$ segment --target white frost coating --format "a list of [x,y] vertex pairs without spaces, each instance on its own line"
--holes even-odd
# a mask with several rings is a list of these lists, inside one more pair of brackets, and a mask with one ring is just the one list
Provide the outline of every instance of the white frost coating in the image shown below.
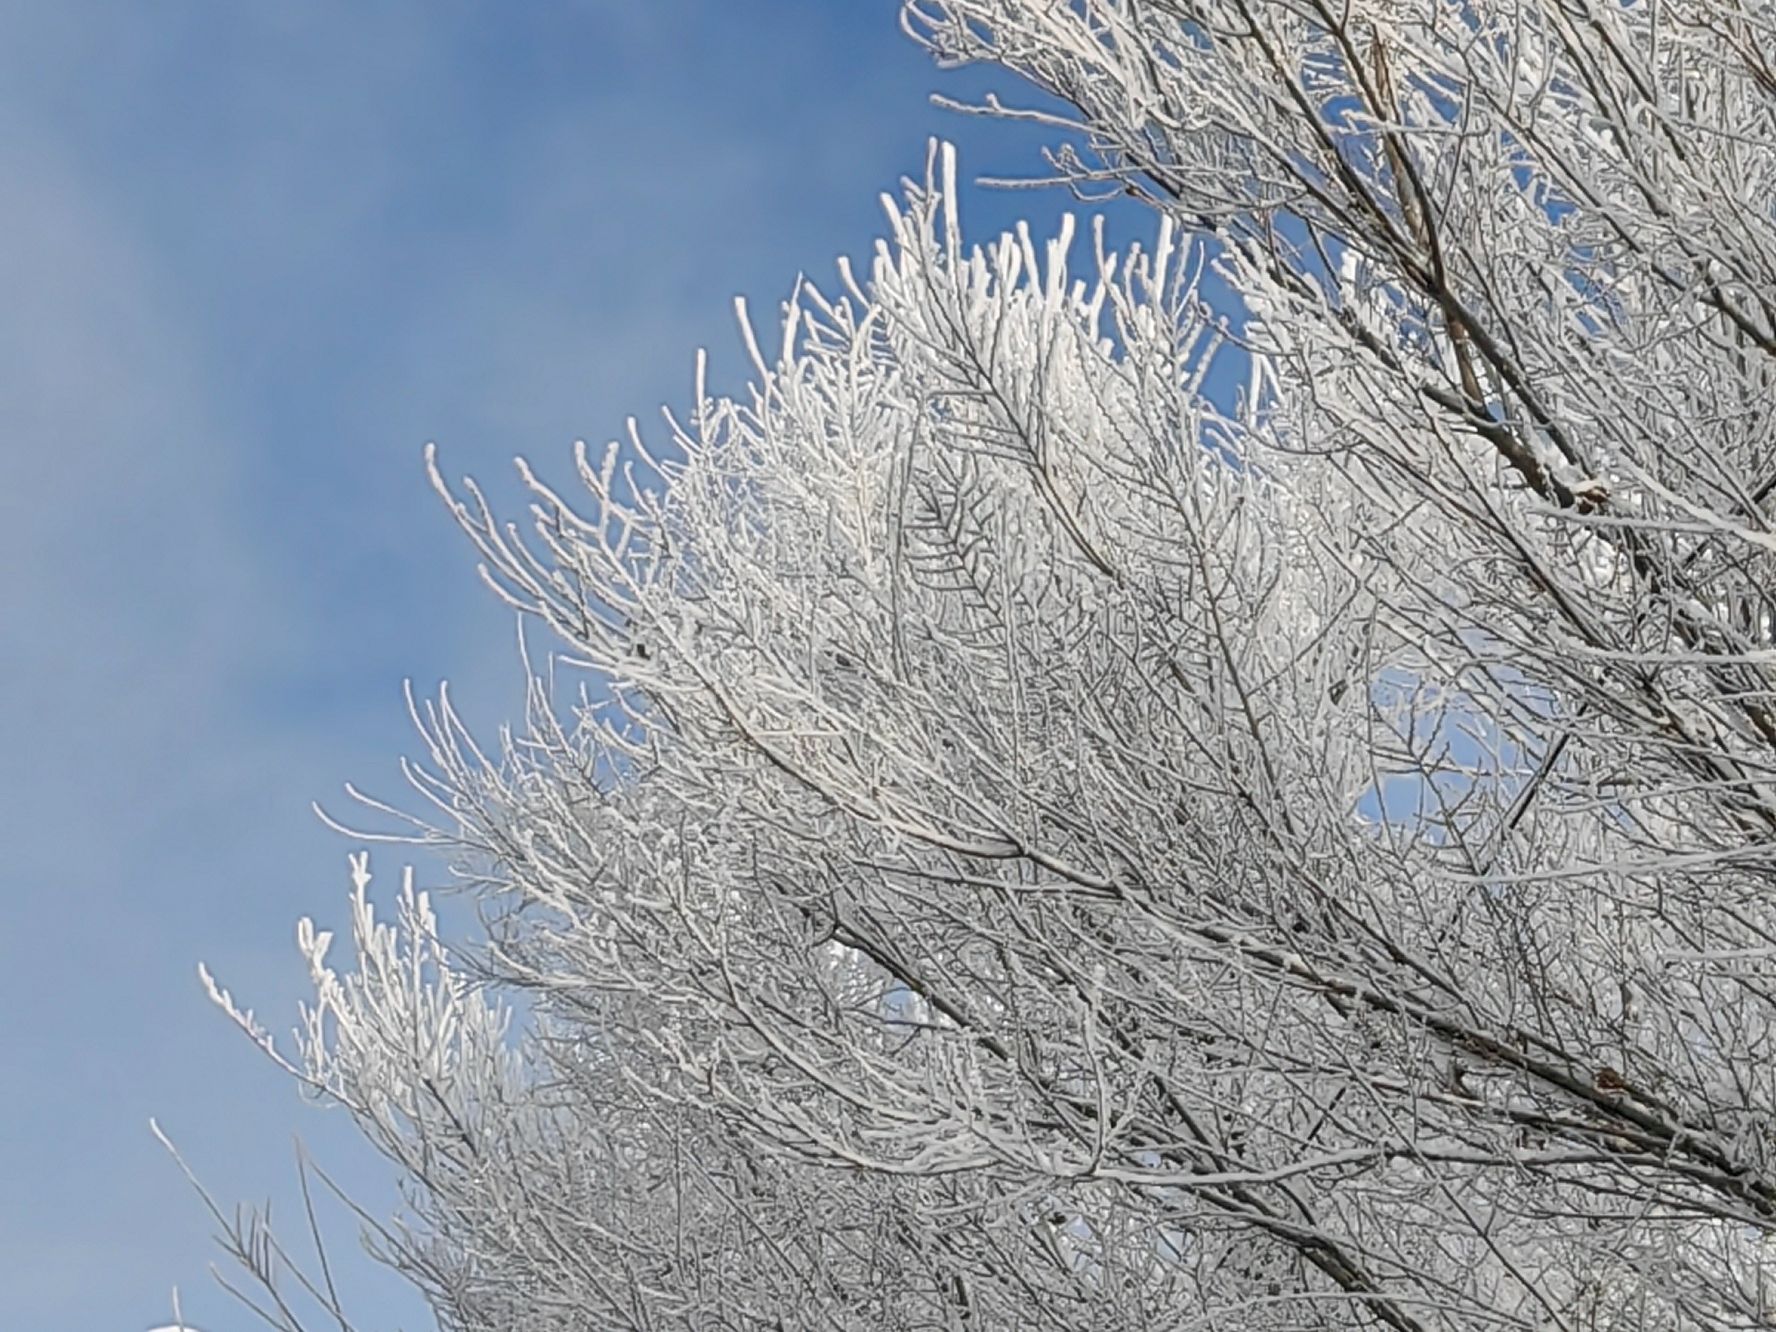
[[[312,923],[300,935],[316,990],[290,1065],[346,1105],[414,1182],[403,1260],[462,1329],[1013,1327],[1469,1330],[1748,1327],[1767,1322],[1776,1211],[1776,1021],[1765,949],[1776,934],[1769,521],[1773,338],[1758,276],[1776,272],[1776,219],[1741,200],[1776,198],[1769,97],[1752,56],[1776,45],[1762,13],[1692,3],[1554,7],[1225,4],[919,0],[907,22],[946,58],[995,60],[1035,79],[1083,122],[1057,172],[1146,199],[1158,239],[1116,254],[1023,227],[978,246],[957,221],[955,154],[938,147],[865,271],[795,293],[770,364],[743,323],[758,382],[735,400],[702,401],[670,443],[579,455],[580,494],[538,480],[532,531],[502,525],[471,486],[451,502],[498,590],[600,677],[584,701],[533,688],[522,728],[480,748],[444,700],[425,711],[419,839],[447,852],[498,923],[470,982],[410,882],[380,923],[355,861],[349,963]],[[524,996],[527,1042],[507,1043],[499,992]]]

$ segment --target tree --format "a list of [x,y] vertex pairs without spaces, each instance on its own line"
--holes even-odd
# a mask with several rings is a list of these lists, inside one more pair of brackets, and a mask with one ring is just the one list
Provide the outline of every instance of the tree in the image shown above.
[[[445,957],[421,896],[404,895],[400,930],[374,924],[359,878],[356,973],[340,978],[305,925],[319,995],[290,1068],[344,1103],[412,1179],[411,1216],[387,1241],[450,1328],[1735,1328],[1776,1326],[1776,697],[1771,492],[1776,489],[1776,12],[1760,0],[1498,0],[1329,6],[1309,0],[909,0],[904,24],[943,61],[996,61],[1073,111],[1016,111],[1054,124],[1053,175],[1078,191],[1133,195],[1157,217],[1152,248],[1107,253],[1099,230],[1081,281],[1069,229],[1040,250],[1026,231],[965,250],[947,149],[899,207],[867,278],[841,268],[842,298],[800,288],[745,400],[699,399],[668,447],[580,451],[577,496],[536,478],[529,537],[432,472],[508,603],[542,622],[599,687],[569,699],[535,684],[524,733],[483,751],[442,699],[421,713],[432,815],[413,824],[501,914],[467,969]],[[510,1037],[500,989],[527,1004],[522,1040]]]

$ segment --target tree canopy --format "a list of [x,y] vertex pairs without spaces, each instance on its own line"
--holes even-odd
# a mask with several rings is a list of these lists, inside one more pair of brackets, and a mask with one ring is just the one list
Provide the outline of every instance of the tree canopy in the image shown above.
[[705,394],[669,440],[581,450],[571,491],[524,472],[535,501],[522,528],[432,470],[500,596],[547,627],[559,659],[534,682],[524,725],[478,745],[444,699],[415,709],[427,744],[412,837],[446,851],[495,918],[472,962],[449,956],[411,883],[392,927],[374,920],[359,860],[352,971],[334,971],[325,934],[303,925],[318,992],[288,1067],[347,1106],[412,1186],[382,1245],[451,1329],[728,1328],[1732,1329],[1776,1326],[1776,530],[1776,10],[1763,0],[908,0],[903,23],[940,60],[998,63],[1048,95],[1022,114],[1053,125],[1052,177],[1086,197],[1132,196],[1153,214],[1148,243],[1112,251],[1099,228],[964,244],[948,148],[896,204],[870,269],[799,288],[741,398]]

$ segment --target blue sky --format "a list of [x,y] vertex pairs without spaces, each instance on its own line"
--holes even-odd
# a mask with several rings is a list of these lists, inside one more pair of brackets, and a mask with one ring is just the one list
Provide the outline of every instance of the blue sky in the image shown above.
[[[298,916],[343,924],[348,842],[320,828],[307,809],[347,782],[395,794],[398,756],[413,749],[399,689],[450,679],[469,716],[490,730],[519,697],[511,620],[476,583],[469,553],[422,479],[421,446],[436,439],[448,473],[473,473],[511,507],[511,455],[564,477],[575,437],[600,442],[687,399],[695,348],[709,346],[718,382],[734,383],[744,364],[730,314],[737,293],[768,315],[801,271],[824,281],[837,254],[865,255],[882,228],[878,194],[922,169],[929,134],[954,138],[968,173],[1038,171],[1031,135],[930,108],[931,90],[967,95],[991,80],[937,71],[897,29],[893,0],[549,0],[523,5],[436,0],[0,0],[0,555],[5,916],[0,943],[5,1098],[0,1106],[0,1322],[35,1332],[100,1332],[165,1322],[174,1283],[192,1321],[213,1332],[255,1325],[203,1275],[214,1256],[205,1215],[146,1128],[155,1114],[223,1203],[268,1198],[293,1221],[293,1132],[375,1206],[389,1186],[340,1115],[311,1108],[206,1002],[194,973],[199,960],[281,1032],[306,989],[292,941]],[[344,1284],[364,1328],[428,1325],[405,1289],[354,1262]],[[977,193],[966,205],[971,232],[983,239],[1021,211],[1046,230],[1065,198]],[[377,857],[384,892],[398,881],[396,855]]]

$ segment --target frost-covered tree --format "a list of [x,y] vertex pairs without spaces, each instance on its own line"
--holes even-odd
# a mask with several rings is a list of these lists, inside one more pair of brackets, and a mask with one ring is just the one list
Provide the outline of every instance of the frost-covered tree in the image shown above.
[[502,597],[548,627],[578,695],[535,684],[524,728],[478,747],[443,700],[418,711],[429,750],[414,838],[450,852],[466,885],[501,910],[473,967],[446,958],[422,897],[404,895],[398,929],[374,923],[359,881],[356,971],[329,970],[325,936],[303,929],[319,993],[290,1067],[347,1105],[411,1181],[408,1213],[384,1242],[452,1329],[735,1328],[1728,1329],[1776,1324],[1776,446],[1776,10],[1765,0],[911,0],[904,23],[942,61],[995,61],[1049,94],[1025,115],[1054,125],[1053,175],[1082,193],[1133,195],[1155,218],[1146,248],[1017,234],[965,248],[949,152],[896,205],[871,270],[797,292],[741,400],[704,394],[670,440],[581,453],[572,491],[536,478],[529,526],[508,526],[433,471]]

